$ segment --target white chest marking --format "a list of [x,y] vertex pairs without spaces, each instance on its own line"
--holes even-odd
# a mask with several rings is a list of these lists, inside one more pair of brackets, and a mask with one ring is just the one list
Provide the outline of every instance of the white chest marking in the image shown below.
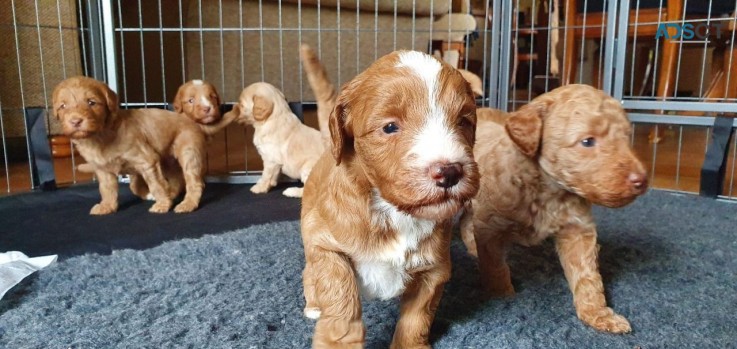
[[362,294],[368,298],[390,299],[399,295],[404,291],[407,282],[410,278],[408,270],[432,263],[426,256],[422,256],[418,251],[418,247],[421,242],[432,234],[435,222],[416,218],[401,212],[395,207],[384,200],[378,195],[374,195],[372,206],[372,222],[374,226],[396,230],[396,240],[381,252],[368,258],[363,258],[356,261],[356,268],[361,286]]

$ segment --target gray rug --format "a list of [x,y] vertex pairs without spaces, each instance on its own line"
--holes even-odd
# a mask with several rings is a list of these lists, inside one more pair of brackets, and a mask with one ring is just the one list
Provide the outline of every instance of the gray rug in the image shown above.
[[[630,320],[634,330],[629,336],[598,333],[577,321],[563,274],[551,243],[533,248],[516,248],[509,257],[518,294],[513,299],[477,301],[477,269],[459,241],[453,244],[454,275],[445,292],[432,332],[435,348],[723,348],[737,347],[737,205],[707,199],[653,191],[627,208],[617,210],[597,209],[601,246],[600,262],[610,305]],[[122,250],[106,256],[90,255],[70,258],[27,279],[0,302],[0,348],[308,348],[314,323],[302,317],[301,275],[303,256],[297,222],[263,225],[193,240],[180,240],[142,251]],[[363,302],[368,348],[387,348],[398,315],[397,302]]]

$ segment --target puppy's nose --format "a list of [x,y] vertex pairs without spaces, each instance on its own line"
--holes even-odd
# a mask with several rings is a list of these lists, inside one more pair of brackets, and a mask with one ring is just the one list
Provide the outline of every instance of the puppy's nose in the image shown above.
[[69,122],[72,126],[77,127],[78,127],[82,124],[83,120],[82,118],[73,118],[69,120]]
[[205,113],[209,113],[211,109],[211,107],[209,106],[205,106],[207,107],[202,107],[202,109]]
[[429,168],[429,174],[431,178],[435,180],[438,187],[449,188],[457,184],[463,176],[463,167],[458,163],[450,163],[438,162],[433,164]]
[[638,192],[643,192],[647,189],[648,183],[647,175],[644,173],[637,173],[633,172],[629,175],[628,179],[633,189]]

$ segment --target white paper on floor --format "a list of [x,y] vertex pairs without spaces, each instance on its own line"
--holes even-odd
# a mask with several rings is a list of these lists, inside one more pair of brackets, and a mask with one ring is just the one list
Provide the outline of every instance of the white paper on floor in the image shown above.
[[30,258],[21,252],[15,251],[8,251],[10,252],[0,253],[0,299],[2,299],[6,292],[16,285],[26,277],[38,270],[45,268],[57,260],[57,255],[43,256]]

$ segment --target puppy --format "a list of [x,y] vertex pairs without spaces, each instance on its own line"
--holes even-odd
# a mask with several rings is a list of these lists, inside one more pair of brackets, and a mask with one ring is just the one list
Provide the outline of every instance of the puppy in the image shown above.
[[[243,90],[239,99],[239,104],[234,109],[234,113],[239,113],[239,122],[254,126],[255,131],[253,141],[263,161],[264,167],[261,177],[251,189],[254,194],[266,193],[271,188],[276,185],[279,174],[283,173],[292,179],[299,179],[305,184],[313,167],[325,150],[325,146],[321,138],[319,131],[303,124],[296,115],[292,113],[282,92],[272,85],[264,82],[259,82],[250,85]],[[294,187],[284,190],[283,195],[290,197],[302,197],[303,189]]]
[[211,84],[202,80],[190,80],[180,86],[172,104],[175,111],[187,117],[199,125],[202,131],[209,137],[210,137],[229,125],[238,116],[231,113],[227,113],[221,117],[220,111],[221,99],[215,87]]
[[398,51],[382,57],[344,87],[329,120],[332,150],[323,155],[305,184],[301,215],[301,227],[306,260],[303,276],[306,316],[317,320],[312,347],[343,348],[363,347],[364,335],[359,294],[369,298],[388,299],[401,295],[401,311],[391,348],[429,348],[428,335],[444,286],[450,275],[451,218],[477,193],[479,176],[472,152],[476,119],[474,98],[470,86],[456,70],[426,54],[410,51]]
[[591,210],[592,203],[614,208],[624,206],[646,191],[647,177],[643,166],[629,146],[630,124],[619,102],[597,89],[584,85],[567,85],[540,96],[516,112],[510,114],[488,111],[484,122],[480,118],[474,152],[482,175],[479,193],[462,221],[462,234],[470,252],[478,255],[482,285],[488,294],[494,296],[508,296],[514,294],[509,268],[505,260],[506,251],[511,242],[529,246],[552,236],[555,240],[557,251],[572,293],[577,315],[582,321],[598,330],[619,333],[630,332],[630,323],[606,305],[602,280],[598,271],[596,229]]
[[172,199],[161,163],[164,158],[171,157],[176,159],[183,170],[186,192],[184,200],[175,208],[175,212],[190,212],[198,207],[204,185],[202,178],[202,167],[204,155],[204,136],[196,124],[171,112],[157,109],[119,110],[117,95],[103,83],[87,77],[72,77],[58,84],[53,93],[54,114],[62,123],[63,133],[71,138],[82,156],[96,173],[102,200],[92,208],[90,213],[94,215],[108,214],[117,211],[117,174],[131,174],[131,188],[139,197],[148,195],[136,191],[142,186],[149,189],[155,200],[150,212],[163,213],[171,209]]

